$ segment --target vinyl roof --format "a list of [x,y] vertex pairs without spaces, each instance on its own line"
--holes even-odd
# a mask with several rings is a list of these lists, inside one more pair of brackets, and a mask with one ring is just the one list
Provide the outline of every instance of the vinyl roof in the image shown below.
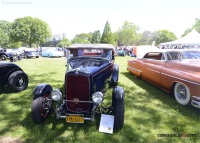
[[70,49],[114,49],[115,47],[113,45],[109,44],[73,44],[65,48]]

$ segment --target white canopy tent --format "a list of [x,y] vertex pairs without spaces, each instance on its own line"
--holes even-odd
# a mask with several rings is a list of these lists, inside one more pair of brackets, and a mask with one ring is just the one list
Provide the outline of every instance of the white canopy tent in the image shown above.
[[160,44],[163,45],[172,45],[176,46],[174,45],[179,45],[184,46],[182,45],[187,46],[191,46],[189,45],[194,46],[200,46],[200,35],[196,30],[192,30],[190,33],[183,37],[177,40],[169,42],[163,43]]

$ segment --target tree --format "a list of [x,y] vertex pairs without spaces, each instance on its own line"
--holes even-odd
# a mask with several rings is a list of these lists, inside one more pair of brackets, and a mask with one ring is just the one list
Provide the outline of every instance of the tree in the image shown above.
[[195,21],[195,23],[192,27],[192,29],[194,29],[198,32],[200,33],[200,19],[198,18],[196,18]]
[[59,42],[57,46],[60,47],[65,47],[70,45],[71,44],[69,40],[66,38],[63,39]]
[[16,19],[12,25],[11,36],[12,41],[16,42],[20,41],[24,43],[29,45],[31,48],[33,43],[37,45],[44,43],[47,38],[51,37],[51,31],[47,23],[37,18],[33,18],[29,16],[25,17]]
[[95,31],[92,35],[91,43],[100,43],[101,37],[100,30],[96,30],[98,31]]
[[183,38],[185,36],[193,30],[190,28],[188,28],[188,30],[187,28],[182,36]]
[[103,33],[101,38],[100,43],[113,44],[113,39],[111,30],[109,22],[107,21],[104,28]]
[[140,43],[142,45],[151,45],[153,41],[153,37],[154,37],[153,33],[151,33],[151,32],[147,30],[142,33],[142,37]]
[[161,43],[172,41],[177,39],[176,35],[174,33],[167,30],[158,30],[160,31],[156,31],[152,34],[156,35],[153,37],[153,41],[154,39],[157,45]]
[[131,45],[135,43],[140,40],[139,34],[137,33],[139,29],[140,28],[133,23],[126,21],[122,24],[124,25],[120,28],[119,27],[118,34],[119,39],[120,43],[122,43],[124,45],[129,46],[127,45]]
[[88,34],[84,33],[80,33],[82,34],[77,34],[72,40],[73,45],[75,43],[87,44],[90,44],[92,39],[92,33],[86,33]]
[[189,33],[194,29],[199,33],[200,33],[200,20],[198,17],[197,19],[196,17],[195,22],[191,28],[187,28],[184,33],[183,35],[182,33],[182,37],[183,37]]
[[7,21],[3,20],[1,20],[0,23],[0,46],[5,47],[7,47],[9,43],[10,38],[9,37],[10,32],[11,28],[11,23]]

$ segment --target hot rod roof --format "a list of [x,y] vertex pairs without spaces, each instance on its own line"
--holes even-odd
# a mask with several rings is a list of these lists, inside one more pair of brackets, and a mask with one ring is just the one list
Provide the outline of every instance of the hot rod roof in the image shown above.
[[72,44],[72,45],[65,48],[70,49],[114,49],[115,47],[113,45],[109,44]]

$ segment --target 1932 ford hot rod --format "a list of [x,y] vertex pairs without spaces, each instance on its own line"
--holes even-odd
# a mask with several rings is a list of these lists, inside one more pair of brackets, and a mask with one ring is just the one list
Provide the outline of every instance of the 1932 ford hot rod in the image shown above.
[[[95,113],[99,113],[108,114],[114,115],[114,129],[122,129],[124,122],[124,89],[121,87],[116,85],[118,81],[119,71],[118,65],[114,64],[114,47],[109,44],[74,44],[66,48],[70,51],[71,58],[68,59],[67,66],[67,70],[65,75],[64,86],[64,96],[59,89],[53,90],[50,84],[40,84],[36,86],[33,92],[34,95],[32,103],[32,116],[33,120],[37,123],[42,123],[48,116],[52,111],[56,114],[56,119],[62,118],[66,119],[66,122],[78,123],[82,123],[86,120],[94,121],[95,117]],[[107,88],[110,87],[106,85],[114,85],[112,96],[112,101],[110,107],[104,106],[103,102]]]

